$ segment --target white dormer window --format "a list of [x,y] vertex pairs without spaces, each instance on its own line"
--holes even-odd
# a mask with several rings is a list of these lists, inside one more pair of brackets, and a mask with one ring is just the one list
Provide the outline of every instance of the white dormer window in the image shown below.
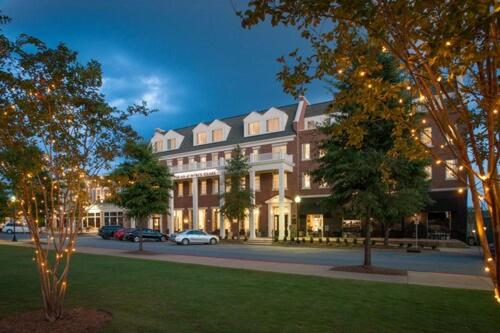
[[169,138],[171,139],[167,139],[167,150],[171,150],[176,149],[176,138]]
[[199,132],[201,133],[197,133],[197,144],[199,145],[208,143],[207,142],[207,133],[205,132]]
[[212,142],[218,142],[223,140],[223,129],[221,128],[213,130],[212,131]]
[[260,122],[256,121],[248,124],[248,135],[256,135],[260,134]]
[[163,142],[161,141],[156,141],[154,142],[153,143],[153,152],[161,152],[163,149]]
[[268,119],[266,122],[267,132],[275,132],[280,130],[280,119],[278,118],[271,118],[273,119]]

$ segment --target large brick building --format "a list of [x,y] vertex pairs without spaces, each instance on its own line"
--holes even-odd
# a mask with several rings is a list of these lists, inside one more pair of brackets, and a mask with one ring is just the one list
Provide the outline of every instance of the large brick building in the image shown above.
[[[249,160],[250,170],[246,183],[254,194],[256,208],[249,213],[242,227],[249,238],[294,235],[298,226],[299,235],[340,237],[359,233],[359,221],[348,219],[322,205],[322,199],[328,195],[330,189],[314,182],[308,173],[314,168],[321,153],[318,145],[321,135],[316,126],[327,119],[328,102],[310,105],[304,97],[296,104],[262,110],[181,128],[166,130],[157,129],[150,142],[160,161],[169,166],[174,178],[175,184],[170,202],[171,214],[151,218],[151,227],[160,229],[164,232],[172,232],[189,228],[201,229],[230,237],[237,232],[235,224],[225,220],[220,212],[221,195],[226,189],[224,171],[225,161],[231,158],[231,153],[236,145],[240,146]],[[460,168],[441,145],[444,141],[430,119],[426,118],[423,139],[431,149],[435,149],[442,158],[439,164],[435,163],[428,169],[432,182],[431,196],[435,202],[423,212],[405,220],[393,228],[391,237],[408,237],[414,235],[414,220],[419,219],[421,237],[433,237],[465,239],[466,217],[466,193],[464,185],[451,173],[445,170],[444,163]],[[295,203],[296,196],[301,197],[300,204]],[[297,214],[300,220],[297,226]]]

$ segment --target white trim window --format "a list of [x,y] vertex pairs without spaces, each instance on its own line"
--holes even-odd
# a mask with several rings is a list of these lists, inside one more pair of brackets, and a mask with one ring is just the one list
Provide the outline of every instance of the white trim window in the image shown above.
[[200,185],[200,191],[201,195],[206,195],[207,193],[207,181],[205,180],[201,180]]
[[184,195],[184,183],[182,182],[178,182],[177,185],[177,196],[179,197],[183,197]]
[[301,145],[301,153],[302,159],[303,161],[312,159],[311,158],[310,149],[310,143],[305,143]]
[[159,152],[163,151],[163,142],[161,141],[155,141],[153,144],[153,152]]
[[212,194],[218,194],[219,192],[219,180],[217,179],[213,179],[212,182]]
[[232,154],[231,151],[227,151],[229,152],[225,152],[224,157],[226,161],[230,160],[232,158]]
[[266,122],[267,132],[276,132],[280,130],[280,118],[276,117],[276,118],[267,119]]
[[189,187],[188,196],[192,196],[193,184],[193,180],[189,182]]
[[[273,173],[273,177],[272,188],[273,191],[278,191],[279,189],[279,174],[277,173]],[[284,178],[284,188],[286,191],[287,187],[287,174],[285,171]]]
[[429,165],[425,167],[425,171],[427,175],[427,179],[429,180],[432,179],[432,167],[433,166]]
[[420,135],[420,139],[422,143],[428,147],[432,147],[433,146],[432,139],[432,127],[427,127],[423,128]]
[[212,130],[212,142],[216,142],[223,141],[223,129],[221,128],[217,129]]
[[302,173],[302,188],[305,189],[310,189],[311,187],[311,177],[309,173]]
[[456,180],[457,178],[456,174],[458,171],[458,164],[456,159],[451,159],[453,160],[446,160],[445,175],[445,179],[448,180]]
[[254,191],[255,190],[257,192],[261,190],[260,183],[260,177],[259,175],[255,175]]
[[172,150],[176,149],[176,138],[169,138],[171,139],[167,139],[167,150]]
[[248,124],[248,135],[259,135],[260,133],[260,122],[258,121],[254,122],[252,122]]
[[178,160],[177,158],[177,166],[182,166],[183,164],[183,158],[179,158]]
[[197,144],[199,145],[206,144],[207,142],[207,133],[205,132],[201,132],[197,133]]

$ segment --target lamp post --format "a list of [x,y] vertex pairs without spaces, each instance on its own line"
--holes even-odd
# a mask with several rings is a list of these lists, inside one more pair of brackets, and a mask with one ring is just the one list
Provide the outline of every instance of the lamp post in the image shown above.
[[16,198],[13,194],[13,196],[11,196],[10,200],[13,205],[13,236],[12,240],[13,242],[17,242],[16,231],[16,217],[17,215],[15,203],[16,202]]
[[409,248],[408,247],[407,252],[419,253],[421,252],[419,248],[418,247],[418,227],[420,220],[420,218],[418,214],[416,212],[413,217],[413,221],[415,225],[415,248],[413,249]]
[[300,208],[301,197],[298,195],[296,195],[294,199],[294,200],[297,205],[297,212],[296,229],[296,236],[298,239],[299,235],[300,217],[300,212],[299,208]]

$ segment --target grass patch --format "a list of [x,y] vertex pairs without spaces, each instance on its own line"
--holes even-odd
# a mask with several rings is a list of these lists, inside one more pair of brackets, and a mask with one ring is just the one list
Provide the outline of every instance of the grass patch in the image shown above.
[[[249,271],[83,254],[77,254],[73,261],[66,306],[80,306],[107,310],[113,313],[113,321],[105,332],[360,332],[500,332],[500,309],[489,292],[345,280]],[[0,246],[0,316],[37,309],[41,304],[38,280],[31,249],[6,246]]]

